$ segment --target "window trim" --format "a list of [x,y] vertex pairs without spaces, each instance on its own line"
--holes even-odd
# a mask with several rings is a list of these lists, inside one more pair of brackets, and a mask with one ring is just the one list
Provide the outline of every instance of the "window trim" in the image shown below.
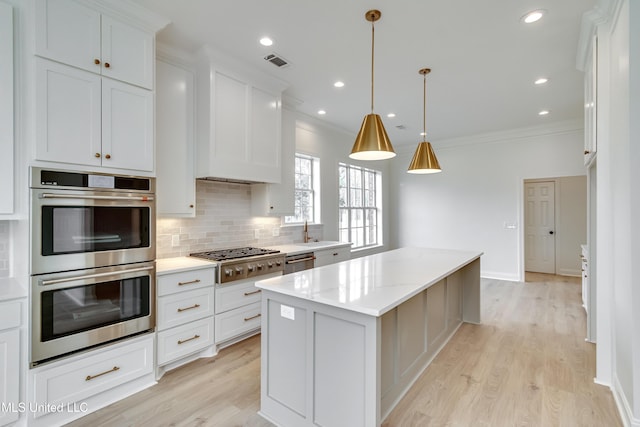
[[[302,158],[307,160],[311,160],[311,192],[313,206],[312,207],[312,220],[307,220],[308,223],[316,225],[321,224],[320,209],[320,159],[312,155],[296,152],[294,158]],[[295,167],[294,169],[294,215],[287,215],[282,217],[282,226],[294,226],[303,224],[306,221],[288,221],[287,218],[295,218],[295,195],[298,190],[309,191],[306,189],[298,189],[295,185]]]

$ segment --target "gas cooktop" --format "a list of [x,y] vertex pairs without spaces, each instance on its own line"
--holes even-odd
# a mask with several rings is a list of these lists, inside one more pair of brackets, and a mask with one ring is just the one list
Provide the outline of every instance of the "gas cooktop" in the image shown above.
[[207,259],[207,260],[218,261],[232,260],[245,258],[279,253],[281,251],[275,250],[251,247],[243,247],[241,248],[236,248],[216,250],[194,253],[190,254],[190,256]]

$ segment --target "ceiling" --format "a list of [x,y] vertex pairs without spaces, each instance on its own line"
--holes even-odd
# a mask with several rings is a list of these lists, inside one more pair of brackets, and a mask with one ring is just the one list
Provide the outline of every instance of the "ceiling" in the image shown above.
[[[395,146],[413,145],[420,141],[423,124],[423,81],[418,69],[431,67],[432,71],[427,77],[427,137],[437,147],[445,139],[583,118],[583,75],[576,68],[576,58],[582,14],[594,6],[595,0],[397,0],[393,1],[335,0],[132,0],[172,21],[158,36],[159,42],[194,52],[202,45],[207,45],[288,83],[285,95],[301,102],[297,109],[356,135],[364,116],[370,112],[371,68],[371,24],[365,20],[365,11],[378,8],[383,15],[375,25],[375,112],[381,115],[390,139]],[[535,24],[523,24],[520,17],[534,9],[546,9],[544,17]],[[286,59],[290,64],[280,69],[263,59],[274,52]],[[275,43],[265,48],[257,40],[268,35]],[[548,77],[549,83],[537,86],[532,84],[538,77]],[[346,85],[338,89],[332,85],[338,79]],[[537,115],[543,108],[551,112],[545,116]],[[319,108],[327,112],[323,117],[317,114]],[[395,119],[385,116],[395,112]]]

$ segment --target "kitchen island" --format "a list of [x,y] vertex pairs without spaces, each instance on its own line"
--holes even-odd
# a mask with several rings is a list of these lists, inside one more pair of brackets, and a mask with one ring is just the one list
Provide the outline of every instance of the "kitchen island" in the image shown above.
[[417,248],[401,248],[394,250],[258,282],[256,286],[262,290],[261,399],[261,416],[280,426],[379,426],[417,378],[463,322],[480,323],[480,252]]

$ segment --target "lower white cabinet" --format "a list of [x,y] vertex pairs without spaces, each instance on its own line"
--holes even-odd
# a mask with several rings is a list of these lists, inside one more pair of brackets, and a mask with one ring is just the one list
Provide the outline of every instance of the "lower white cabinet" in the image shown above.
[[0,332],[0,402],[10,405],[10,409],[17,408],[14,410],[0,411],[0,427],[18,420],[19,414],[18,408],[19,400],[19,364],[20,334],[19,330],[15,329]]
[[319,267],[347,260],[349,260],[351,256],[350,246],[344,246],[340,247],[332,248],[320,250],[313,251],[316,258],[314,262],[314,267]]
[[[157,352],[158,366],[164,366],[174,362],[178,363],[186,357],[210,348],[214,347],[214,295],[215,265],[201,266],[176,270],[159,268],[157,274]],[[164,260],[157,260],[160,265]]]
[[138,337],[115,344],[35,368],[30,371],[32,389],[28,401],[31,406],[29,409],[30,425],[60,425],[114,402],[154,384],[154,333]]

